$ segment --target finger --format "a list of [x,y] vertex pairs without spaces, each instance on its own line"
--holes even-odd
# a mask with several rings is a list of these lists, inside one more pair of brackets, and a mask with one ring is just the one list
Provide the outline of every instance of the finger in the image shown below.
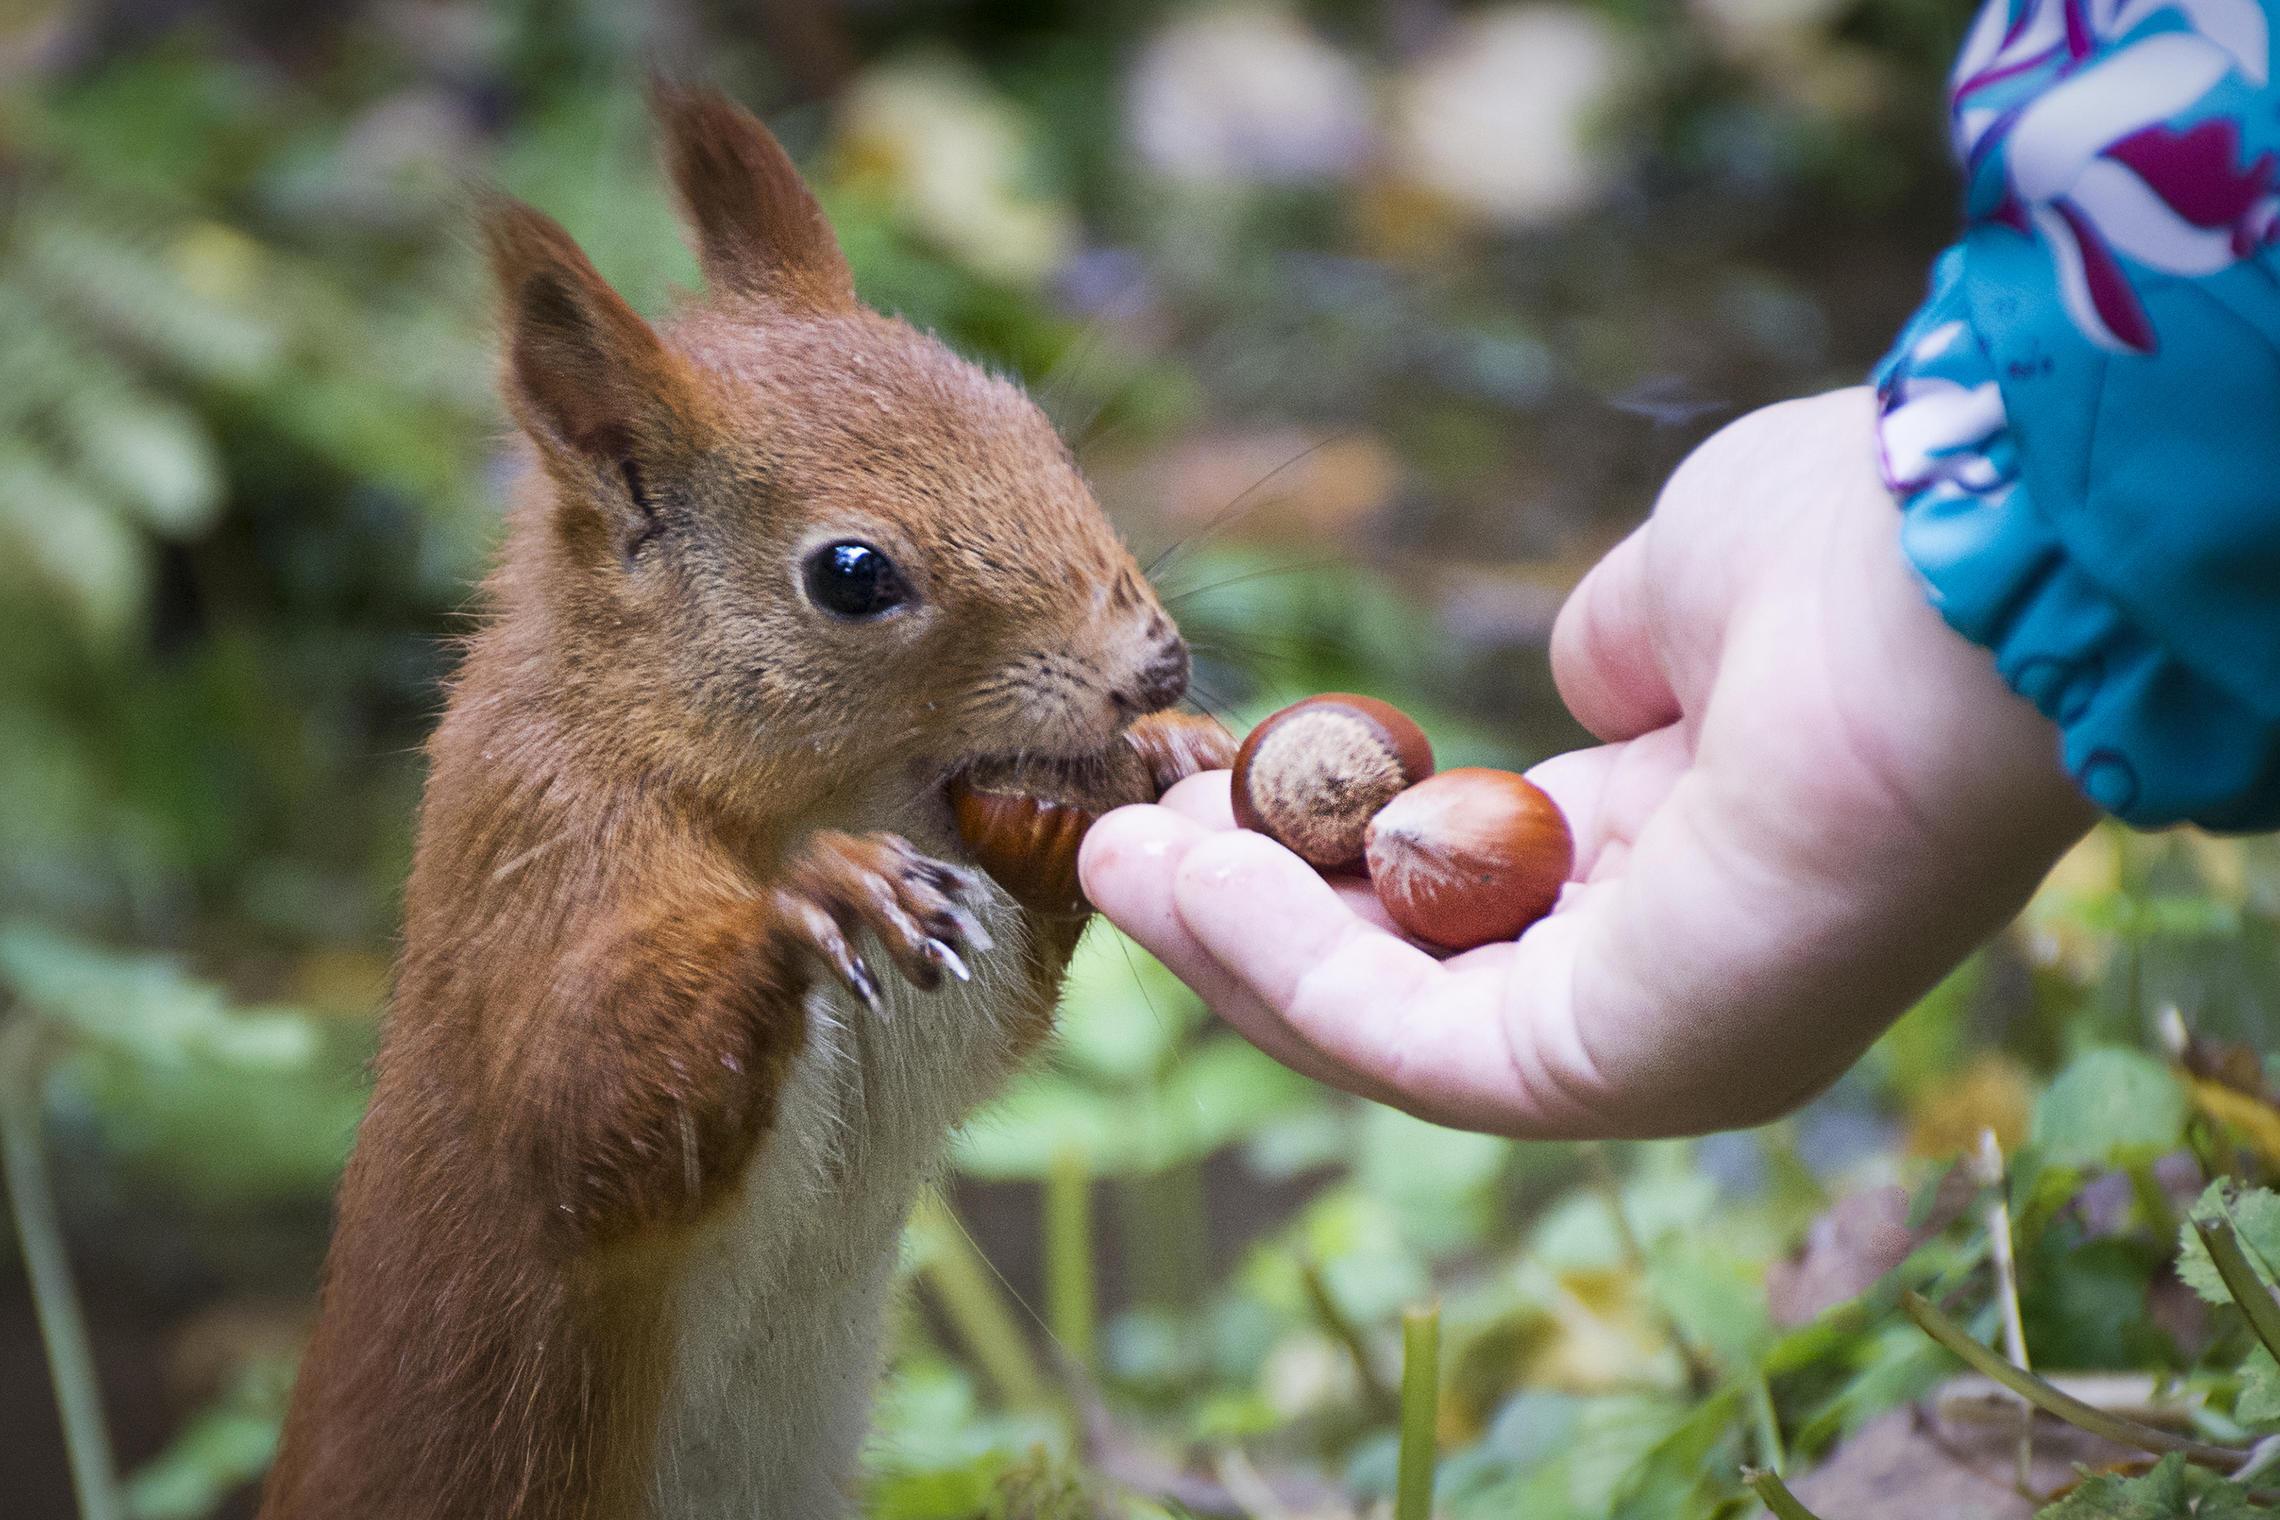
[[1528,770],[1527,777],[1550,795],[1568,824],[1576,848],[1571,880],[1602,881],[1622,872],[1632,847],[1693,761],[1693,737],[1675,724],[1633,739],[1557,755]]
[[1321,1056],[1281,1023],[1188,932],[1173,904],[1173,882],[1188,851],[1212,834],[1167,807],[1125,807],[1107,816],[1089,832],[1080,855],[1080,872],[1088,897],[1116,926],[1149,951],[1221,1017],[1272,1058],[1319,1081],[1367,1096],[1380,1096],[1381,1086]]
[[1568,599],[1555,622],[1550,645],[1550,665],[1560,695],[1577,720],[1596,737],[1610,741],[1632,738],[1676,721],[1681,708],[1649,630],[1648,562],[1643,527],[1621,542],[1587,574]]
[[1231,800],[1232,773],[1224,769],[1199,773],[1180,782],[1166,792],[1160,800],[1160,805],[1191,820],[1207,830],[1223,831],[1234,827]]
[[[1224,771],[1205,772],[1187,779],[1166,793],[1160,805],[1186,817],[1210,832],[1227,832],[1235,827],[1231,805],[1231,773]],[[1329,878],[1335,891],[1355,913],[1371,923],[1390,932],[1399,932],[1364,876],[1344,875]]]

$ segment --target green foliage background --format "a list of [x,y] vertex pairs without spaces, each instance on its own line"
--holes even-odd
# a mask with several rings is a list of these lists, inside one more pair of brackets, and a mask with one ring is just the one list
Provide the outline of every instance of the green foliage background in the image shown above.
[[[645,310],[694,280],[648,157],[637,60],[688,58],[764,110],[815,173],[868,295],[1037,386],[1145,554],[1178,541],[1164,578],[1201,655],[1201,699],[1236,723],[1319,688],[1378,691],[1424,717],[1448,760],[1520,764],[1580,739],[1549,690],[1541,644],[1559,593],[1649,503],[1659,477],[1719,420],[1758,402],[1859,378],[1905,313],[1952,218],[1937,101],[1961,0],[1827,0],[1758,52],[1720,31],[1721,5],[1577,0],[1623,44],[1624,85],[1586,134],[1605,181],[1590,205],[1532,227],[1495,226],[1419,194],[1379,157],[1298,182],[1185,176],[1134,151],[1130,83],[1162,34],[1200,13],[1170,0],[616,5],[598,1],[19,4],[0,9],[0,989],[51,1030],[36,1090],[137,1516],[238,1513],[266,1456],[384,988],[426,730],[495,527],[501,432],[468,194],[496,183],[555,212]],[[2101,834],[2066,864],[2020,927],[1927,1000],[1829,1099],[1761,1133],[1592,1152],[1455,1135],[1316,1089],[1253,1053],[1129,945],[1097,932],[1083,951],[1058,1052],[961,1140],[951,1212],[922,1219],[872,1473],[878,1515],[1236,1512],[1353,1512],[1393,1490],[1399,1311],[1436,1295],[1445,1306],[1439,1502],[1450,1515],[1685,1516],[1745,1513],[1744,1461],[1805,1470],[1956,1370],[1894,1307],[1901,1283],[1944,1291],[1988,1337],[1998,1316],[1982,1207],[1926,1212],[1946,1162],[1991,1125],[2010,1147],[2024,1327],[2039,1366],[2156,1373],[2207,1439],[2248,1442],[2280,1415],[2272,1365],[2199,1266],[2173,1275],[2178,1221],[2213,1176],[2263,1181],[2279,1158],[2260,1056],[2272,1039],[2280,873],[2262,845]],[[0,1266],[0,1488],[12,1516],[70,1512],[23,1279]],[[1887,1184],[1924,1192],[1913,1247],[1813,1315],[1780,1285],[1809,1229],[1837,1199]],[[1389,96],[1468,6],[1325,0],[1290,13]],[[2210,1504],[2211,1481],[2173,1466],[2107,1481],[2129,1503]],[[937,133],[973,157],[931,181],[924,140]],[[2080,1490],[2066,1515],[2156,1513]],[[2159,1035],[2172,1007],[2197,1039],[2188,1059]],[[2250,1244],[2271,1235],[2253,1194],[2239,1217]],[[1068,1393],[1054,1346],[1090,1369]]]

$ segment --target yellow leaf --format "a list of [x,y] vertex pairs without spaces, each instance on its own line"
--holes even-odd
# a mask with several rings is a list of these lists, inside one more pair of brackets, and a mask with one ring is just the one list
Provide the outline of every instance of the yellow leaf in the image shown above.
[[1978,1055],[1952,1080],[1910,1097],[1908,1148],[1913,1155],[1942,1160],[1975,1149],[1982,1129],[1992,1129],[2006,1152],[2015,1149],[2025,1137],[2034,1099],[2030,1076],[2016,1060],[1998,1051]]
[[2201,1078],[2187,1077],[2187,1081],[2194,1104],[2206,1117],[2243,1135],[2268,1165],[2280,1167],[2280,1111],[2256,1097],[2220,1083]]

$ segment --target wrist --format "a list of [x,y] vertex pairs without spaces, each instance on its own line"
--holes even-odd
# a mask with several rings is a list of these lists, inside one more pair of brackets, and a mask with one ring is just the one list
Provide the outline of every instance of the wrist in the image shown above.
[[1868,391],[1847,391],[1848,425],[1859,442],[1856,474],[1842,495],[1847,576],[1868,615],[1842,626],[1859,628],[1860,647],[1838,650],[1838,661],[1895,717],[1886,724],[1895,755],[1892,774],[1911,778],[1905,790],[1913,811],[1946,846],[2011,854],[2038,874],[2091,826],[2099,811],[2064,765],[2061,727],[2003,679],[1994,655],[1949,624],[1902,545],[1901,505],[1876,472],[1875,411]]

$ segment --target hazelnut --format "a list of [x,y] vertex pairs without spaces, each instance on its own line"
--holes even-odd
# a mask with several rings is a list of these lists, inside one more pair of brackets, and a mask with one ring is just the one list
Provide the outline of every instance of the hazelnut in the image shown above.
[[1353,870],[1363,863],[1365,830],[1370,818],[1406,788],[1433,773],[1431,743],[1413,720],[1389,704],[1364,696],[1334,693],[1313,696],[1270,715],[1253,729],[1236,753],[1232,789],[1233,814],[1239,826],[1269,835],[1322,871]]
[[1084,835],[1103,814],[1125,804],[1152,800],[1191,773],[1227,765],[1234,747],[1231,737],[1214,720],[1185,713],[1160,713],[1139,719],[1112,750],[1093,760],[1002,762],[979,764],[954,778],[948,790],[957,831],[977,864],[1024,906],[1053,915],[1090,912],[1078,882],[1078,852]]
[[1506,771],[1467,767],[1445,772],[1404,791],[1369,821],[1365,852],[1372,884],[1390,916],[1412,937],[1448,950],[1463,950],[1515,937],[1553,908],[1573,863],[1573,842],[1565,819],[1549,796],[1523,777]]
[[957,831],[978,865],[1020,903],[1040,911],[1073,914],[1089,911],[1077,880],[1077,858],[1083,835],[1100,815],[1064,801],[1039,796],[1002,777],[984,778],[969,774],[953,781],[950,794]]
[[1190,776],[1206,770],[1226,769],[1233,764],[1237,745],[1223,727],[1213,719],[1185,712],[1162,712],[1143,716],[1134,721],[1124,736],[1125,743],[1138,754],[1147,766],[1156,797]]

